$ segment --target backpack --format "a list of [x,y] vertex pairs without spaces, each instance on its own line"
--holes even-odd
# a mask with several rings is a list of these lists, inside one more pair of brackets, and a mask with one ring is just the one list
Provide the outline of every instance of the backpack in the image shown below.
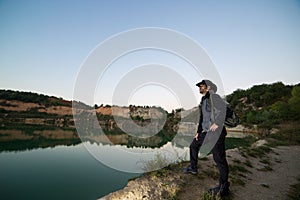
[[[239,123],[240,125],[240,120],[238,116],[231,108],[229,103],[225,101],[226,107],[226,114],[224,124],[225,126],[231,128],[236,127]],[[210,106],[214,107],[213,106],[213,104],[212,97],[210,99]],[[213,119],[215,117],[214,114],[214,112],[212,112]]]
[[240,120],[237,114],[231,109],[229,104],[227,102],[226,107],[226,115],[224,123],[225,125],[226,126],[231,128],[236,127],[239,123],[240,125]]

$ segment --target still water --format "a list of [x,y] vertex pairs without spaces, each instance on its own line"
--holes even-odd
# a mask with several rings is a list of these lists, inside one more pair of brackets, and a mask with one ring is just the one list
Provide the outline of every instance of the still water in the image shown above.
[[108,167],[102,164],[89,154],[82,143],[75,146],[57,146],[53,148],[37,149],[20,152],[4,152],[0,153],[0,195],[2,200],[24,199],[28,199],[32,200],[37,199],[64,199],[83,200],[96,199],[109,193],[117,190],[123,187],[127,184],[128,179],[138,176],[138,174],[121,172]]
[[[164,155],[182,156],[179,159],[184,160],[188,159],[188,148],[168,142],[158,147],[151,147],[145,144],[141,145],[141,141],[133,141],[122,135],[110,136],[110,140],[114,141],[116,145],[110,145],[89,141],[83,142],[70,139],[72,134],[56,130],[41,132],[37,135],[35,131],[29,131],[5,130],[7,131],[0,133],[0,194],[1,200],[27,199],[32,200],[38,199],[73,200],[88,200],[97,199],[124,187],[129,179],[139,176],[142,173],[132,173],[137,172],[148,162],[146,158],[155,159],[156,152],[168,152]],[[188,146],[190,138],[185,140],[179,138],[180,143]],[[98,152],[101,158],[91,154],[91,150]],[[241,139],[232,138],[235,144]],[[62,135],[63,133],[65,138],[57,138],[57,135]],[[128,170],[132,166],[137,167],[136,169]],[[157,137],[153,140],[160,142]]]

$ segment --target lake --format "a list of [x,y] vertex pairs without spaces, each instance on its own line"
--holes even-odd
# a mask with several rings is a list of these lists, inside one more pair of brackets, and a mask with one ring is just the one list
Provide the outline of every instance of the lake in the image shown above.
[[138,176],[138,174],[119,172],[100,163],[88,153],[83,144],[79,144],[74,146],[58,146],[49,148],[29,150],[20,152],[4,152],[0,153],[0,191],[1,199],[31,199],[29,200],[38,199],[79,199],[96,199],[100,197],[123,187],[127,184],[128,179]]
[[[145,140],[141,146],[140,142],[129,140],[126,135],[113,135],[109,138],[114,141],[114,145],[103,144],[95,141],[88,141],[82,142],[65,132],[65,138],[57,138],[57,131],[67,131],[65,130],[24,130],[0,130],[0,195],[2,200],[27,199],[33,200],[38,199],[90,200],[99,198],[124,187],[129,179],[139,176],[143,170],[149,170],[149,162],[156,159],[158,154],[162,152],[165,157],[159,159],[168,158],[171,162],[176,161],[188,160],[188,147],[180,146],[171,141],[167,142],[163,145],[157,147],[149,146]],[[228,138],[228,140],[232,140],[230,148],[237,147],[242,140],[241,138]],[[185,138],[180,144],[188,144],[190,140]]]

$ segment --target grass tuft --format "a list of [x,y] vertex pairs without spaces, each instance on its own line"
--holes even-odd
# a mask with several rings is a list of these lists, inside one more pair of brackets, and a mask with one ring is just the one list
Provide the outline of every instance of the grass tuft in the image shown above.
[[232,173],[237,174],[239,172],[246,173],[250,173],[250,171],[246,169],[244,165],[240,164],[232,164],[234,165],[229,165],[229,169]]

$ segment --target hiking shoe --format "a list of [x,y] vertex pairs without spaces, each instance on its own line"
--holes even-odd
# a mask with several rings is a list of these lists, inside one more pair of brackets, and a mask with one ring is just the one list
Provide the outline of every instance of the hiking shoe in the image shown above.
[[192,168],[190,165],[188,166],[184,168],[183,167],[183,172],[186,173],[190,173],[195,175],[199,172],[198,171],[196,168]]
[[208,191],[208,193],[216,195],[220,190],[220,186],[215,186],[217,187],[212,188],[211,187]]
[[222,184],[219,186],[213,187],[215,188],[210,188],[208,191],[208,193],[213,194],[215,195],[220,194],[221,197],[229,195],[230,191],[229,189],[230,183],[228,182],[224,184]]
[[221,184],[219,192],[221,197],[229,195],[230,191],[229,189],[230,183],[228,182],[224,184]]

